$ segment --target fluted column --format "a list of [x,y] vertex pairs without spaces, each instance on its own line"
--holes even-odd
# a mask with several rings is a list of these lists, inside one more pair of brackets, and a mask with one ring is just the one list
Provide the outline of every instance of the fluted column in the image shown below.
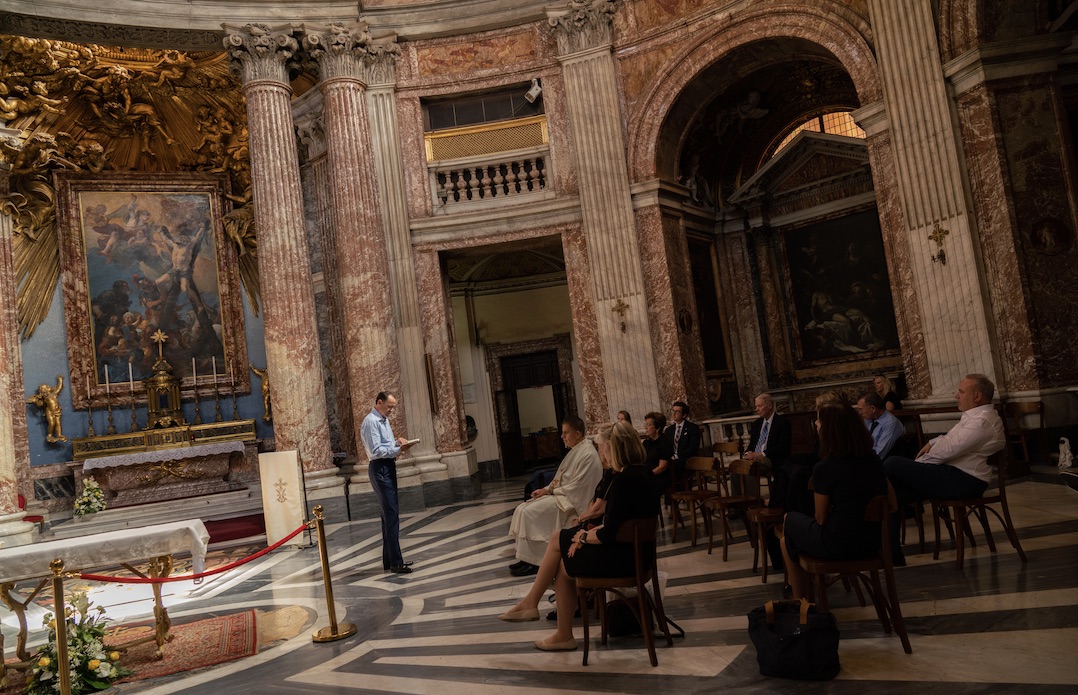
[[[13,259],[13,225],[9,214],[0,211],[0,544],[9,547],[31,542],[34,525],[22,521],[23,514],[19,512],[17,504],[19,469],[28,466],[28,449],[26,441],[25,398],[22,393],[22,364],[18,333],[16,283]],[[0,200],[8,196],[9,174],[6,162],[0,156]],[[18,147],[17,132],[0,127],[0,135],[13,147]]]
[[905,223],[913,286],[895,295],[915,300],[925,337],[927,379],[913,374],[910,383],[926,385],[926,392],[911,392],[912,397],[948,396],[965,373],[982,372],[998,380],[978,255],[974,240],[974,221],[967,202],[956,130],[940,61],[930,0],[870,0],[868,4],[871,24],[888,30],[875,33],[887,118],[877,120],[866,131],[871,136],[879,134],[879,125],[889,125],[893,149],[898,199]]
[[[359,427],[373,405],[375,395],[383,390],[403,395],[400,389],[400,365],[394,333],[394,316],[377,183],[370,157],[371,143],[364,92],[363,67],[371,39],[364,22],[347,25],[304,26],[304,45],[318,64],[321,74],[320,89],[323,99],[323,121],[329,177],[328,193],[335,217],[336,255],[338,300],[345,307],[341,319],[344,323],[345,344],[355,426]],[[407,424],[412,408],[420,409],[420,404],[401,397],[401,405],[393,416],[395,431],[413,436]]]
[[291,90],[288,80],[288,64],[299,47],[290,26],[270,28],[263,25],[225,26],[225,46],[242,79],[246,99],[255,220],[259,242],[258,258],[264,304],[264,336],[272,389],[275,439],[278,450],[298,450],[306,471],[335,471],[331,455],[308,249],[305,238],[299,166],[290,107]]
[[598,321],[598,336],[610,413],[623,408],[636,412],[647,412],[658,405],[659,392],[638,243],[630,192],[611,39],[614,4],[611,0],[574,0],[562,8],[547,10],[548,20],[558,44],[558,58],[562,66],[575,147],[574,157],[579,181],[582,215],[590,265],[589,283]]

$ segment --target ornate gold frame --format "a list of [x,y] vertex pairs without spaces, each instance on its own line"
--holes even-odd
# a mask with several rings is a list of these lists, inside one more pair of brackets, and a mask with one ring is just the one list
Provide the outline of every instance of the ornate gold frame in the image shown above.
[[[91,316],[91,304],[84,233],[80,213],[80,197],[92,193],[203,194],[208,195],[220,306],[224,360],[218,363],[219,389],[222,393],[232,393],[228,382],[229,364],[235,379],[235,390],[240,393],[250,392],[250,377],[246,367],[248,363],[241,292],[235,248],[227,240],[222,221],[225,195],[229,190],[227,176],[201,173],[117,173],[106,175],[90,175],[62,172],[56,175],[57,203],[57,231],[60,243],[61,281],[71,377],[70,381],[73,406],[77,409],[87,408],[90,396],[96,408],[105,402],[105,385],[97,383]],[[114,384],[111,392],[113,403],[130,403],[127,383]],[[199,371],[198,390],[203,398],[212,394],[212,377]],[[181,379],[181,388],[184,399],[194,397],[195,381],[188,375]],[[145,388],[141,381],[135,380],[134,393],[137,402],[145,398]]]

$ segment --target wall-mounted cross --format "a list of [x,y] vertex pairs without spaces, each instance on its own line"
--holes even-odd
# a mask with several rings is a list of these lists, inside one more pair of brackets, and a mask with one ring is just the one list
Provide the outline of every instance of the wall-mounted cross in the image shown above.
[[621,318],[620,327],[621,332],[625,333],[627,330],[627,324],[624,319],[626,311],[630,309],[629,305],[619,298],[616,304],[611,308],[613,312],[618,313],[620,320]]
[[936,243],[937,247],[937,253],[930,258],[934,262],[938,262],[942,265],[946,265],[947,261],[945,249],[943,247],[944,240],[949,234],[949,230],[942,228],[939,222],[937,222],[932,233],[928,235],[928,239]]

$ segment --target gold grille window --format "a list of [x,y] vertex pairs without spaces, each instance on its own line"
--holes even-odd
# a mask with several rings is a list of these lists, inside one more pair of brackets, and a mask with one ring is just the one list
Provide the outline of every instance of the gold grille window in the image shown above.
[[450,160],[544,146],[549,142],[545,115],[530,118],[442,131],[425,134],[427,161]]

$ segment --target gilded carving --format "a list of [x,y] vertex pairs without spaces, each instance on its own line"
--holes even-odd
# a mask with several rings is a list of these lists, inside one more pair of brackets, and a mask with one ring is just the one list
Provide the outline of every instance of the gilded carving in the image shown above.
[[557,42],[559,55],[566,55],[598,47],[612,42],[612,25],[616,0],[571,0],[562,8],[551,8],[547,10],[548,23]]
[[252,363],[248,367],[261,379],[261,394],[263,399],[264,409],[264,414],[262,419],[266,422],[272,422],[271,397],[271,390],[268,366],[262,369],[256,368]]
[[26,399],[27,403],[33,404],[44,410],[47,426],[46,442],[50,443],[63,442],[69,441],[62,433],[62,410],[57,397],[63,388],[63,376],[58,374],[56,387],[51,387],[47,384],[39,385],[37,392]]
[[[0,199],[0,208],[13,218],[18,290],[18,316],[20,331],[28,338],[49,311],[59,277],[59,253],[56,239],[54,173],[65,170],[97,174],[107,170],[227,172],[231,179],[232,199],[248,216],[250,179],[243,99],[223,53],[189,54],[174,50],[118,49],[95,45],[76,45],[60,41],[0,35],[0,120],[25,133],[23,140],[0,141],[0,159],[7,164],[11,175],[8,194]],[[243,283],[253,308],[258,311],[259,298],[254,227],[250,223],[234,226]]]

